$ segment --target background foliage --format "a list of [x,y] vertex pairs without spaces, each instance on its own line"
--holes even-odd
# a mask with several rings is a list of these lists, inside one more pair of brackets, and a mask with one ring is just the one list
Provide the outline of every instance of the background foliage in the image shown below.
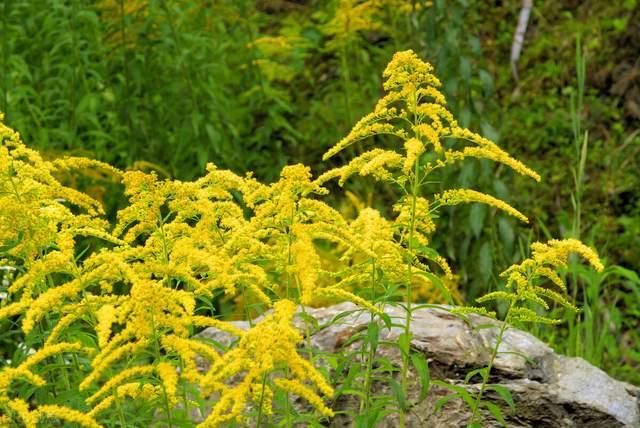
[[[476,128],[541,173],[544,182],[537,186],[484,162],[467,162],[461,170],[441,176],[435,186],[447,187],[473,185],[512,203],[537,221],[530,234],[511,220],[483,206],[455,207],[446,213],[450,232],[435,245],[450,259],[469,300],[495,287],[495,274],[521,257],[526,243],[549,236],[568,237],[575,233],[576,193],[580,194],[582,219],[578,233],[616,267],[600,278],[574,273],[575,296],[591,309],[583,317],[594,324],[581,332],[571,322],[572,345],[557,343],[560,351],[583,356],[636,383],[640,364],[638,290],[640,211],[640,12],[637,0],[535,2],[518,69],[519,81],[510,74],[509,53],[521,3],[481,0],[368,0],[282,0],[191,2],[171,0],[14,0],[1,3],[0,107],[8,125],[20,130],[26,142],[51,157],[63,154],[85,155],[125,168],[156,170],[160,175],[186,180],[202,175],[207,160],[239,173],[250,170],[261,180],[273,181],[284,164],[303,161],[318,175],[332,165],[320,163],[321,155],[351,128],[356,120],[370,110],[382,92],[380,72],[396,50],[412,49],[435,65],[450,107],[463,126]],[[392,189],[375,189],[357,180],[348,188],[350,197],[340,203],[348,213],[368,204],[384,210],[394,197]],[[102,200],[112,214],[123,202],[122,191],[95,172],[74,185]],[[579,91],[576,79],[576,36],[580,34],[587,65],[583,109],[572,114],[571,101]],[[577,117],[589,135],[580,192],[573,176],[582,154],[575,149],[572,121]],[[539,330],[538,334],[553,341],[556,333]]]

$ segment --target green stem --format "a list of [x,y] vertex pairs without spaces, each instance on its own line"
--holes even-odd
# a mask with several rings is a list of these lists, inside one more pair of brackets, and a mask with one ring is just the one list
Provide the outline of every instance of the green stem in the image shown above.
[[[360,414],[364,414],[368,409],[371,396],[371,391],[372,369],[375,349],[373,347],[371,343],[368,344],[368,352],[366,356],[367,364],[365,374],[365,383],[364,387],[365,393],[365,397],[361,401],[360,410]],[[376,266],[375,259],[372,259],[371,291],[371,300],[375,302],[375,276]],[[370,313],[371,318],[370,323],[375,322],[375,316],[373,312]]]
[[[169,262],[169,252],[166,233],[164,229],[164,220],[160,211],[158,211],[157,216],[159,225],[158,229],[160,233],[162,244],[162,261],[166,266]],[[158,338],[158,333],[156,329],[154,316],[152,311],[151,315],[151,319],[154,343],[154,353],[155,361],[158,362],[161,360],[160,351],[160,346]],[[168,419],[169,427],[173,427],[173,423],[171,415],[171,410],[165,387],[164,382],[160,382],[162,387],[164,404]],[[170,289],[171,287],[170,278],[165,274],[163,280]]]
[[[583,191],[584,174],[586,162],[588,142],[588,131],[583,133],[582,118],[582,114],[584,106],[584,94],[586,71],[586,61],[582,51],[582,47],[580,34],[578,34],[576,40],[575,56],[576,62],[576,84],[577,94],[571,97],[571,113],[574,137],[575,157],[576,165],[574,171],[574,178],[575,190],[573,204],[574,212],[572,228],[572,234],[575,239],[580,239],[581,231],[581,202]],[[568,353],[573,356],[583,356],[583,346],[581,345],[580,320],[580,315],[576,314],[569,320],[569,343],[572,348]],[[578,283],[578,276],[574,270],[571,275],[572,283],[572,293],[573,301],[577,301]]]
[[[56,387],[57,383],[53,371],[50,371],[44,375],[45,381],[53,387],[51,393],[55,399],[59,396],[58,391]],[[43,323],[47,322],[47,328],[50,324],[47,316],[44,321],[42,320],[37,323],[37,327],[40,337],[44,342],[45,332],[45,328],[43,327]],[[28,357],[28,350],[26,354],[25,352],[25,357]]]
[[[296,212],[296,206],[294,202],[291,213],[290,224],[286,229],[287,235],[287,265],[286,270],[287,274],[286,287],[286,298],[290,299],[290,289],[292,281],[291,274],[288,269],[292,263],[292,250],[291,250],[293,239],[292,231]],[[285,391],[285,409],[286,427],[288,428],[292,427],[289,397],[289,392]],[[285,378],[289,378],[289,368],[288,365],[285,369]]]
[[[155,323],[155,319],[153,313],[151,315],[152,332],[153,336],[154,348],[154,358],[156,362],[159,362],[161,358],[160,355],[160,345],[158,339],[158,333],[156,329]],[[169,427],[170,428],[174,427],[173,426],[170,407],[169,402],[164,384],[164,382],[160,382],[163,393],[163,402],[167,416]]]
[[253,328],[253,321],[251,317],[249,312],[249,308],[247,306],[247,299],[246,288],[242,286],[242,295],[243,311],[246,319],[247,319],[250,328]]
[[[190,417],[189,404],[189,400],[188,400],[186,388],[183,388],[183,395],[182,393],[183,404],[186,417]],[[185,368],[182,359],[180,359],[180,373],[184,373]]]
[[[308,324],[305,320],[305,338],[307,347],[309,362],[313,363],[313,354],[311,344],[311,332],[309,326],[309,322]],[[301,309],[301,311],[305,316],[306,319],[308,315],[306,309],[304,305],[300,305]]]
[[67,391],[71,390],[71,385],[68,374],[66,368],[66,364],[62,356],[63,355],[57,354],[56,357],[57,362],[61,368],[62,376],[65,386]]
[[509,305],[505,318],[500,328],[498,336],[489,361],[485,375],[482,376],[483,380],[479,391],[476,397],[471,420],[471,424],[476,422],[480,423],[480,417],[479,412],[481,400],[487,385],[489,379],[490,373],[497,355],[499,347],[502,342],[503,336],[508,326],[510,319],[510,313],[514,302],[512,301]]
[[164,388],[164,383],[161,382],[163,393],[163,400],[168,420],[169,428],[171,428],[174,426],[173,423],[171,414],[172,414],[170,406],[165,387]]
[[[413,177],[411,179],[411,193],[410,191],[411,203],[409,233],[407,244],[408,259],[407,264],[406,294],[405,298],[406,302],[406,313],[404,334],[409,343],[411,335],[411,313],[413,266],[413,246],[416,218],[416,212],[417,200],[420,182],[419,172],[419,159],[415,160]],[[406,398],[407,390],[407,379],[409,360],[409,351],[402,353],[401,384],[403,394]],[[414,92],[414,101],[413,106],[414,122],[417,122],[417,96]],[[400,427],[404,428],[405,424],[405,411],[401,408],[400,417]]]
[[257,428],[260,428],[261,426],[262,412],[264,400],[264,394],[266,382],[267,374],[265,374],[267,373],[263,374],[262,385],[259,404],[258,411],[257,420],[256,424]]
[[125,420],[124,412],[123,412],[121,404],[120,399],[116,394],[116,390],[114,389],[112,393],[112,395],[116,397],[116,405],[118,412],[121,427],[124,428],[127,426]]

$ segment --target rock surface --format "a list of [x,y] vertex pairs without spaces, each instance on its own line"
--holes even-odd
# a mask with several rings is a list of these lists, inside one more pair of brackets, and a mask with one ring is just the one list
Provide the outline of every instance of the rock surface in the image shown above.
[[[640,427],[640,389],[614,379],[581,358],[571,358],[556,354],[551,348],[530,334],[510,327],[505,334],[492,370],[490,382],[501,385],[510,391],[516,406],[512,412],[494,392],[486,392],[486,399],[500,406],[509,427]],[[468,385],[463,382],[468,371],[486,366],[498,333],[498,322],[482,316],[468,315],[468,322],[442,309],[434,308],[422,308],[413,312],[411,328],[413,335],[411,343],[413,349],[423,354],[429,362],[431,378],[461,386],[473,393],[479,390],[479,375],[472,379]],[[306,313],[316,319],[320,328],[316,328],[311,337],[312,347],[321,352],[334,352],[343,345],[350,335],[365,328],[370,320],[370,315],[349,302],[330,307],[313,309],[306,307]],[[422,402],[415,404],[407,415],[407,427],[451,427],[466,426],[471,413],[463,400],[450,400],[439,412],[433,412],[436,401],[451,392],[444,388],[432,385],[428,395]],[[385,311],[394,322],[395,327],[380,329],[380,341],[396,341],[403,329],[405,312],[402,308],[389,306]],[[223,343],[231,341],[227,334],[210,327],[197,335]],[[380,346],[378,352],[399,366],[400,356],[397,348]],[[411,391],[408,398],[415,403],[419,388],[416,374],[410,373]],[[353,426],[353,421],[344,416],[333,421],[333,427]],[[380,426],[393,427],[398,425],[397,416],[389,416]],[[355,408],[356,403],[340,399],[335,405],[339,408]],[[483,426],[501,426],[488,415]],[[301,330],[305,331],[304,317],[298,317],[296,321]],[[346,311],[350,313],[336,322],[332,322],[335,316]],[[238,327],[247,328],[248,322],[236,322]],[[373,387],[383,389],[384,385]]]

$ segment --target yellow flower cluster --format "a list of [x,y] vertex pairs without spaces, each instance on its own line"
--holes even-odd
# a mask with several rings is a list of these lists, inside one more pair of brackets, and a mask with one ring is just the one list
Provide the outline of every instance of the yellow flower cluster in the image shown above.
[[510,307],[507,322],[513,320],[551,324],[559,324],[560,320],[544,316],[523,305],[527,302],[535,303],[548,310],[549,306],[546,300],[552,301],[572,311],[578,310],[573,303],[569,301],[565,295],[544,285],[549,281],[563,293],[567,291],[566,285],[556,271],[560,268],[566,268],[570,254],[575,253],[580,255],[586,260],[598,271],[602,271],[604,267],[595,251],[576,239],[568,239],[564,240],[551,240],[546,243],[538,242],[531,244],[532,256],[518,264],[513,265],[500,274],[507,279],[507,291],[490,292],[476,301],[483,302],[491,300],[506,300],[510,303]]
[[351,41],[360,31],[373,30],[379,28],[380,24],[375,18],[377,10],[373,1],[347,0],[340,0],[335,14],[332,20],[325,25],[324,32],[333,38],[328,44],[329,48],[337,49],[342,47]]
[[[505,164],[517,172],[539,180],[539,175],[522,163],[511,157],[494,143],[458,125],[452,114],[447,110],[445,98],[438,88],[442,84],[433,74],[433,67],[419,59],[411,50],[396,53],[382,75],[385,79],[384,89],[390,91],[378,103],[374,111],[361,119],[346,137],[324,154],[325,160],[360,140],[376,135],[390,135],[398,137],[404,141],[405,156],[401,157],[393,152],[377,149],[359,156],[346,167],[326,173],[323,177],[324,180],[339,176],[342,184],[349,175],[357,173],[364,175],[372,175],[376,178],[389,178],[390,174],[385,168],[401,166],[403,175],[409,175],[428,145],[432,146],[435,152],[441,154],[442,158],[438,160],[438,167],[469,157],[484,158]],[[474,144],[465,148],[461,151],[443,150],[442,140],[446,138],[462,140]],[[372,165],[372,160],[384,156],[385,161],[379,160]],[[373,166],[382,170],[377,173]]]
[[404,242],[408,239],[406,232],[410,227],[410,223],[413,218],[414,224],[414,237],[422,245],[428,245],[430,236],[435,232],[436,226],[431,217],[430,205],[427,199],[418,196],[413,207],[410,198],[404,198],[392,208],[398,213],[394,223],[397,227],[404,231],[404,234],[399,241]]
[[[95,217],[103,212],[99,203],[81,192],[62,185],[54,177],[54,173],[76,167],[85,168],[89,166],[102,169],[113,170],[110,166],[94,161],[67,158],[57,162],[46,161],[36,152],[26,147],[21,143],[19,134],[3,124],[0,117],[0,192],[3,196],[0,200],[0,241],[10,245],[7,255],[28,267],[51,247],[62,251],[72,247],[74,237],[79,235],[90,236],[94,235],[111,240],[110,236],[103,233],[108,224],[103,220]],[[74,215],[72,207],[80,211],[82,215]]]
[[[428,270],[416,256],[413,245],[427,246],[436,228],[432,220],[439,207],[467,202],[478,202],[491,205],[527,223],[527,217],[505,202],[492,196],[468,189],[452,189],[435,195],[429,200],[420,196],[422,187],[427,183],[429,174],[433,171],[471,157],[491,160],[505,165],[518,173],[540,181],[540,176],[532,170],[487,139],[460,126],[447,108],[445,98],[438,88],[442,85],[433,72],[433,66],[419,59],[413,51],[409,50],[395,54],[383,73],[386,95],[380,99],[374,110],[358,121],[349,134],[326,152],[323,159],[328,159],[357,142],[375,136],[389,136],[402,140],[404,153],[383,148],[375,148],[360,154],[344,165],[327,171],[316,180],[321,185],[336,177],[341,187],[351,175],[372,176],[375,180],[390,182],[399,186],[405,196],[393,209],[399,213],[395,223],[399,235],[398,239],[408,251],[413,264],[421,270]],[[431,257],[431,261],[440,266],[447,276],[453,276],[444,259]],[[445,139],[457,144],[458,140],[468,144],[460,149],[445,148]]]
[[578,240],[574,239],[566,239],[564,240],[550,240],[545,244],[537,242],[531,245],[532,253],[532,257],[535,262],[540,265],[545,264],[549,264],[555,267],[566,267],[570,253],[575,253],[581,256],[587,261],[599,272],[605,269],[603,265],[595,251]]
[[10,397],[9,393],[12,389],[13,382],[26,381],[37,387],[43,387],[46,383],[45,379],[32,371],[38,364],[50,357],[64,353],[90,353],[91,349],[85,349],[78,343],[68,343],[64,342],[41,348],[16,367],[6,367],[0,370],[0,408],[5,407],[17,414],[27,428],[35,428],[39,420],[44,417],[51,417],[70,422],[74,422],[85,427],[95,428],[100,426],[92,417],[72,408],[55,405],[41,405],[32,410],[27,402],[18,397]]
[[467,203],[474,202],[483,203],[499,209],[513,216],[528,224],[528,220],[526,216],[505,202],[489,195],[469,189],[453,189],[451,190],[447,190],[440,194],[435,195],[435,199],[441,206],[449,206],[456,205],[460,203]]
[[101,428],[102,426],[95,421],[91,416],[67,407],[56,405],[44,405],[40,406],[35,410],[29,410],[29,404],[21,399],[14,399],[7,404],[8,408],[17,414],[24,424],[26,428],[36,428],[40,419],[45,418],[54,418],[62,421],[74,423],[86,428]]
[[[331,49],[343,49],[350,43],[355,42],[359,33],[367,31],[394,31],[392,22],[420,10],[423,6],[414,1],[406,0],[339,0],[334,17],[324,26],[324,33],[331,37],[326,46]],[[425,6],[430,5],[426,1]]]
[[[304,269],[303,255],[316,255],[313,239],[321,239],[352,249],[357,241],[342,216],[327,205],[308,196],[327,192],[311,179],[309,169],[299,164],[284,168],[280,181],[268,186],[209,165],[205,177],[190,183],[162,180],[140,171],[120,172],[130,204],[118,213],[118,222],[113,231],[101,216],[101,204],[57,182],[54,173],[93,165],[108,171],[109,167],[78,158],[48,162],[22,144],[17,133],[2,125],[0,152],[0,239],[15,243],[1,263],[22,268],[0,305],[0,318],[19,316],[25,335],[42,322],[51,328],[37,352],[16,368],[3,368],[0,385],[0,406],[29,424],[43,415],[79,422],[80,410],[53,407],[41,402],[34,410],[12,395],[12,382],[21,380],[46,389],[48,383],[30,368],[62,352],[85,352],[92,364],[77,387],[89,394],[85,404],[91,409],[82,423],[92,427],[124,396],[176,405],[179,392],[187,384],[212,387],[212,375],[198,371],[197,360],[204,357],[214,365],[232,360],[192,336],[195,330],[212,325],[242,337],[246,333],[215,318],[195,314],[197,298],[212,298],[219,290],[230,296],[245,295],[262,301],[264,310],[275,305],[275,315],[228,352],[236,356],[239,348],[249,352],[257,339],[272,330],[279,338],[279,348],[288,350],[275,357],[281,367],[292,358],[296,376],[281,384],[285,390],[301,392],[324,414],[331,414],[317,394],[308,394],[303,382],[309,379],[325,396],[332,391],[314,367],[297,355],[295,345],[300,338],[290,324],[295,307],[279,299],[289,292],[308,303],[331,296],[359,301],[357,296],[346,290],[316,292],[327,284],[313,281],[316,273]],[[108,242],[101,250],[76,258],[76,238],[87,234]],[[68,334],[79,326],[95,331],[95,348],[86,350]],[[233,418],[243,413],[244,406],[235,405]],[[229,382],[216,371],[215,383]],[[245,402],[255,399],[255,384]],[[148,364],[148,355],[155,355],[153,364]],[[217,416],[225,417],[219,405]],[[173,357],[159,360],[162,353]],[[220,404],[230,400],[223,394]],[[290,278],[286,291],[280,289]]]
[[[241,336],[238,346],[230,350],[214,363],[202,382],[204,393],[219,392],[220,398],[201,426],[209,427],[240,420],[247,399],[257,393],[272,397],[272,387],[265,384],[264,379],[267,375],[277,369],[287,369],[293,379],[277,378],[273,381],[276,387],[289,391],[307,400],[323,414],[327,416],[333,416],[332,410],[325,406],[321,398],[309,387],[303,383],[306,379],[323,394],[329,397],[333,396],[333,390],[326,381],[309,362],[298,355],[295,345],[302,341],[302,335],[291,325],[296,311],[296,306],[292,301],[284,299],[277,302],[274,306],[274,312],[266,317],[254,327]],[[239,375],[243,378],[235,384],[231,385],[224,384],[226,380]],[[265,400],[263,411],[268,415],[271,411],[269,400]]]

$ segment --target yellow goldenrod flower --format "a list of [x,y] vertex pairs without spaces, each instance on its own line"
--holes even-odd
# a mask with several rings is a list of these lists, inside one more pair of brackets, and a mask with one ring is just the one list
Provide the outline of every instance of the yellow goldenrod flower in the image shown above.
[[538,243],[531,244],[533,258],[537,263],[548,262],[556,266],[565,266],[571,253],[577,253],[590,263],[597,271],[602,271],[604,267],[595,251],[576,239],[567,239],[563,240],[549,240],[546,244]]
[[186,380],[195,383],[200,383],[202,380],[202,375],[199,373],[196,358],[199,357],[204,357],[211,363],[219,360],[220,356],[211,346],[193,339],[187,339],[179,337],[175,335],[164,335],[160,340],[165,349],[174,351],[180,358],[184,365],[181,376]]
[[160,387],[140,382],[130,382],[119,386],[112,391],[112,394],[106,397],[92,408],[88,415],[95,418],[97,414],[109,408],[118,400],[128,397],[135,399],[139,398],[145,401],[150,401],[159,397],[160,395]]
[[46,346],[40,349],[26,359],[19,367],[20,368],[28,369],[33,366],[39,363],[50,356],[65,352],[75,352],[88,351],[88,349],[83,347],[80,343],[63,342]]
[[[264,377],[278,367],[289,367],[294,377],[288,380],[307,389],[303,382],[308,380],[325,395],[331,396],[333,391],[321,375],[311,364],[298,355],[295,345],[302,340],[300,333],[291,325],[297,306],[289,300],[281,300],[275,303],[273,312],[244,334],[240,339],[238,345],[226,353],[217,361],[212,364],[201,385],[205,394],[216,391],[220,392],[220,398],[200,427],[211,427],[232,421],[242,420],[242,415],[248,398],[255,396],[254,388],[262,385]],[[311,404],[320,410],[325,408],[321,400],[309,395]],[[243,376],[232,386],[226,386],[225,382],[236,376]]]
[[156,369],[159,376],[162,382],[163,391],[168,401],[171,405],[176,405],[178,401],[177,395],[178,375],[176,371],[176,367],[166,362],[160,362]]
[[451,269],[448,263],[445,258],[441,256],[438,256],[434,258],[434,262],[441,268],[444,273],[446,278],[451,279],[453,279],[453,274]]
[[[420,238],[425,246],[429,241],[430,236],[435,232],[436,226],[432,219],[429,201],[425,198],[417,197],[415,201],[415,212],[413,213],[414,221],[414,233],[419,240]],[[409,198],[404,198],[398,203],[394,205],[393,210],[398,213],[394,223],[397,226],[408,230],[412,214],[412,205]],[[403,241],[406,236],[402,237]]]
[[82,289],[82,283],[78,280],[73,280],[63,285],[49,289],[42,294],[30,303],[22,322],[22,328],[25,333],[29,333],[40,319],[51,310],[55,310],[63,303],[64,299],[74,299]]
[[88,428],[100,428],[101,426],[90,416],[79,411],[67,407],[55,405],[42,405],[37,408],[37,414],[39,418],[43,416],[52,417],[69,422],[75,423]]
[[213,318],[201,316],[192,316],[193,326],[204,327],[213,327],[231,334],[237,337],[242,337],[246,332],[243,330],[230,323],[218,320]]
[[17,398],[12,400],[7,403],[7,407],[16,413],[24,423],[26,428],[36,428],[39,417],[38,413],[35,411],[30,411],[28,403],[20,398]]
[[317,272],[320,268],[320,258],[317,253],[310,237],[301,226],[297,226],[294,233],[296,237],[296,241],[292,244],[291,249],[295,262],[295,267],[293,272],[297,274],[301,292],[300,301],[303,305],[311,305],[316,295],[318,276]]
[[330,417],[334,417],[334,412],[324,404],[321,398],[309,388],[297,382],[286,379],[275,379],[274,384],[279,388],[283,390],[288,391],[304,399],[310,403],[324,415]]
[[435,198],[440,205],[456,205],[460,203],[465,203],[478,202],[493,206],[517,218],[526,223],[528,223],[527,217],[507,203],[503,201],[486,194],[469,189],[450,189],[452,190],[447,190],[440,194],[435,195]]
[[511,157],[508,153],[501,149],[493,142],[467,129],[456,127],[452,129],[451,137],[463,139],[477,144],[477,147],[465,147],[462,152],[463,156],[467,156],[492,160],[504,164],[520,174],[528,176],[537,181],[541,180],[540,176],[536,172],[529,168],[519,161]]
[[46,381],[40,376],[33,373],[23,366],[17,368],[7,367],[3,368],[0,372],[0,400],[5,399],[10,391],[11,384],[15,379],[24,378],[32,384],[36,386],[42,386],[46,385]]
[[510,302],[507,322],[513,319],[528,322],[551,324],[557,324],[561,320],[543,316],[528,308],[522,306],[526,301],[535,303],[548,310],[549,306],[546,300],[552,301],[574,312],[578,311],[577,307],[567,299],[566,295],[557,292],[550,288],[541,285],[549,281],[560,289],[562,293],[566,293],[566,285],[554,269],[566,267],[570,253],[577,253],[587,260],[597,271],[601,271],[603,266],[595,251],[575,239],[568,239],[564,240],[551,240],[546,243],[538,242],[531,244],[532,253],[531,257],[518,264],[513,265],[500,274],[507,279],[507,291],[497,291],[489,293],[479,298],[478,303],[490,300],[506,300]]
[[27,298],[20,299],[20,301],[8,304],[7,306],[0,308],[0,319],[11,317],[19,314],[29,307],[31,300]]
[[387,90],[405,89],[407,85],[417,87],[424,84],[428,87],[432,87],[436,88],[441,86],[440,82],[432,73],[434,68],[429,64],[421,61],[413,51],[408,50],[395,53],[391,61],[387,66],[383,73],[383,77],[387,79],[384,83],[384,89]]
[[102,375],[113,363],[122,358],[134,354],[147,346],[147,341],[145,340],[124,344],[114,338],[101,352],[96,355],[92,361],[93,370],[83,380],[79,385],[79,389],[82,390],[86,389],[93,383],[99,379]]
[[104,348],[108,341],[111,334],[111,328],[117,318],[116,315],[116,308],[112,305],[106,304],[99,308],[96,314],[97,324],[95,329],[98,340],[98,344],[100,348]]
[[141,377],[148,376],[156,370],[155,366],[149,365],[143,366],[136,366],[121,371],[115,376],[111,378],[97,391],[85,400],[87,404],[91,404],[122,383],[126,380],[137,377]]
[[316,293],[320,296],[333,297],[350,301],[356,304],[365,308],[374,313],[382,314],[381,310],[370,303],[365,299],[345,290],[338,288],[332,288],[325,288],[317,290]]
[[405,141],[404,145],[406,152],[406,157],[404,161],[402,169],[405,174],[410,174],[411,170],[416,162],[418,158],[421,154],[425,152],[425,146],[418,138],[412,138]]
[[536,266],[534,269],[533,274],[548,278],[550,280],[564,292],[566,292],[567,288],[565,283],[557,273],[552,269],[548,267],[542,266]]

